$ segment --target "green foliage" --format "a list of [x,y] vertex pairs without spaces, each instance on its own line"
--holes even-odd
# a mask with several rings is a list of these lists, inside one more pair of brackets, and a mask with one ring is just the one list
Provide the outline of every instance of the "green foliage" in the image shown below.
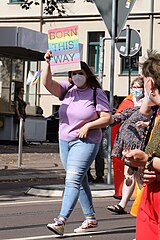
[[[55,0],[41,0],[44,5],[44,13],[50,15],[52,15],[55,10],[57,10],[59,15],[60,16],[64,14],[66,13],[64,12],[66,12],[64,7],[63,4],[57,4],[57,1]],[[20,5],[22,8],[23,9],[27,10],[30,9],[33,4],[35,5],[39,5],[39,1],[35,0],[34,1],[32,0],[23,0],[23,1]]]
[[[59,16],[61,16],[65,14],[66,12],[65,7],[64,9],[63,3],[67,3],[68,1],[69,0],[65,0],[59,1],[57,4],[57,0],[41,0],[44,5],[44,13],[50,15],[52,15],[54,11],[57,11]],[[35,0],[20,0],[20,6],[23,7],[21,8],[26,10],[30,9],[33,4],[35,5],[39,5],[40,4],[39,1]],[[89,2],[94,3],[94,0],[84,0],[84,2]]]

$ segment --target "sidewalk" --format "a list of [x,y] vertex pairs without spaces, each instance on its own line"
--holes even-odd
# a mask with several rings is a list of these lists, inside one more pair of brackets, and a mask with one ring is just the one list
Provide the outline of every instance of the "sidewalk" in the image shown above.
[[63,167],[59,158],[59,151],[58,144],[42,143],[44,144],[32,144],[28,146],[24,146],[23,148],[22,155],[22,164],[20,168],[18,168],[18,146],[16,145],[0,145],[0,182],[3,181],[14,181],[18,180],[19,181],[32,179],[47,178],[53,178],[61,176],[64,178],[64,172]]
[[[39,144],[34,143],[23,147],[22,160],[22,164],[20,168],[18,168],[18,146],[14,145],[0,145],[0,183],[19,182],[27,181],[33,183],[33,187],[29,188],[26,194],[45,196],[62,196],[63,192],[64,186],[65,173],[59,157],[59,148],[57,143],[47,143]],[[103,196],[114,195],[113,185],[109,185],[105,184],[91,184],[92,195],[97,196]],[[38,185],[37,187],[37,182],[43,181],[43,183],[49,181],[54,184],[50,185]],[[94,164],[91,171],[94,176]]]

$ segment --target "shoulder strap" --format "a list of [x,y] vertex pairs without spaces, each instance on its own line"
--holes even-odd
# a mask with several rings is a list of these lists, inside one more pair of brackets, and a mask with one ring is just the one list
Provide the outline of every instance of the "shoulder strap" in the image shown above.
[[96,100],[96,88],[97,90],[96,86],[93,90],[93,100],[95,108],[96,108],[97,101]]
[[73,84],[69,85],[69,86],[66,90],[63,97],[64,98],[67,93],[74,85],[75,84]]

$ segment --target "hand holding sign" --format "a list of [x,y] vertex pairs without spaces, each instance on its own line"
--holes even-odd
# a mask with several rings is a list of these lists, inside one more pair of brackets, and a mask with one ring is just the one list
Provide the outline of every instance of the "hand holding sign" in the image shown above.
[[48,63],[50,62],[50,59],[52,55],[52,52],[49,50],[48,49],[44,56],[45,61]]

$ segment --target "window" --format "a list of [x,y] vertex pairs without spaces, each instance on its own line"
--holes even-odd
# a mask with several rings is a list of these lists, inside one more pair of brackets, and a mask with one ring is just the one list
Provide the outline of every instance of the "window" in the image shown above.
[[14,101],[14,97],[16,88],[21,85],[23,84],[23,69],[24,63],[23,65],[23,60],[17,59],[13,59],[5,57],[1,56],[3,57],[0,57],[0,104],[1,112],[9,112],[11,109],[12,105],[12,101]]
[[90,66],[94,69],[95,73],[98,73],[99,69],[99,49],[100,41],[100,37],[104,37],[105,33],[106,32],[89,32],[88,35],[88,62],[89,66]]
[[57,0],[57,3],[75,3],[75,0]]
[[[35,86],[29,85],[31,84],[27,85],[25,83],[24,87],[25,87],[26,98],[25,100],[31,105],[29,106],[33,106],[37,105],[37,99],[38,89],[37,85]],[[26,61],[25,64],[25,71],[26,69],[25,76],[26,81],[28,77],[28,73],[29,69],[31,71],[37,71],[38,67],[38,62],[36,61]]]
[[10,3],[20,3],[24,2],[24,0],[10,0]]
[[[131,75],[138,74],[139,70],[139,56],[141,56],[141,48],[140,51],[135,55],[131,57]],[[124,57],[120,55],[121,61],[121,69],[120,74],[128,74],[129,72],[129,59],[128,57]]]

